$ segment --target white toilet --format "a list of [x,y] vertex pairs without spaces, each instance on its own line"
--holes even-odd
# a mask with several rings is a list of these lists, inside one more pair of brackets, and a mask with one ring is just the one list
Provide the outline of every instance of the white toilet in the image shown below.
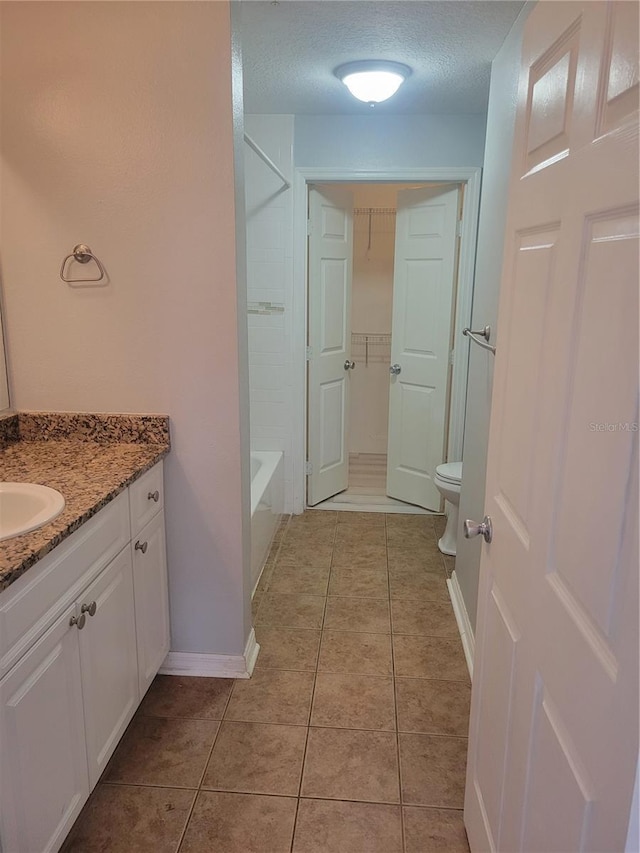
[[462,471],[462,462],[451,462],[437,466],[434,482],[439,491],[448,503],[445,507],[447,514],[447,524],[443,535],[438,542],[438,546],[441,552],[455,557],[456,553],[457,528],[458,522],[458,511],[460,498]]

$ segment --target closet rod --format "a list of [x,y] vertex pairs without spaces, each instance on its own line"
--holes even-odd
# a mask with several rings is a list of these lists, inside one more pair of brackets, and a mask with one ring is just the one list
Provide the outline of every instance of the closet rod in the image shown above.
[[280,170],[264,151],[260,147],[247,133],[244,133],[244,140],[249,146],[260,158],[283,182],[285,188],[290,188],[291,184]]

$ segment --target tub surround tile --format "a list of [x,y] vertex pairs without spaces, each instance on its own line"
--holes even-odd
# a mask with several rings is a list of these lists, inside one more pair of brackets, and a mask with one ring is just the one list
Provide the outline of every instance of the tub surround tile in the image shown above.
[[374,731],[358,731],[346,729],[310,728],[308,738],[301,792],[302,797],[386,803],[399,803],[397,747],[395,733]]
[[405,836],[405,849],[406,853],[470,853],[470,850],[461,811],[452,809],[419,808],[415,807],[403,807],[403,813]]
[[293,834],[297,803],[295,798],[203,791],[198,796],[179,853],[252,853],[265,853],[265,843],[268,838],[268,853],[289,853]]
[[140,715],[158,717],[221,720],[228,702],[234,682],[234,679],[157,675],[142,702],[140,708]]
[[255,669],[251,679],[236,681],[225,714],[225,720],[299,725],[308,726],[314,680],[313,673],[307,672]]
[[221,727],[202,784],[203,788],[250,793],[298,796],[307,732],[306,726],[294,726],[225,721]]
[[292,853],[403,853],[400,806],[338,801],[300,799]]
[[198,788],[220,724],[212,721],[159,718],[136,716],[127,730],[108,766],[104,777],[105,781],[121,783],[182,788]]
[[[45,439],[39,438],[34,423],[45,429],[44,416],[19,413],[20,440],[9,444],[0,453],[0,480],[38,483],[52,487],[64,494],[66,505],[62,513],[50,523],[38,530],[0,542],[0,591],[7,587],[166,455],[170,450],[167,418],[141,416],[155,425],[148,433],[154,441],[143,440],[147,433],[143,426],[136,430],[137,416],[125,416],[127,428],[102,432],[95,440],[90,437],[100,431],[93,420],[84,437],[80,438],[72,431],[62,435],[62,427],[55,426]],[[70,416],[55,415],[53,423],[57,424],[66,418],[83,423],[84,416]],[[85,416],[91,418],[117,419],[122,416]],[[122,440],[104,438],[116,434],[124,436]],[[24,438],[23,421],[28,424]],[[164,442],[157,440],[163,435],[167,438]]]
[[256,628],[256,639],[260,646],[260,651],[256,664],[256,669],[270,669],[315,671],[317,662],[321,636],[321,631],[313,629],[298,629],[275,627],[261,625]]
[[99,783],[62,849],[62,853],[130,853],[134,850],[138,853],[176,853],[197,792],[181,789],[117,785]]

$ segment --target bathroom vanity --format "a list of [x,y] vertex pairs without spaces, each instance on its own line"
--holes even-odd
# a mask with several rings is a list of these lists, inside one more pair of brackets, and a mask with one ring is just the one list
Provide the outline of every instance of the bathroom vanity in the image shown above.
[[29,467],[29,458],[41,481],[60,490],[68,503],[62,516],[42,530],[0,542],[0,849],[7,852],[58,851],[169,650],[169,620],[164,525],[163,457],[168,451],[168,430],[166,444],[124,441],[102,442],[68,439],[25,442],[22,448],[12,444],[0,453],[0,479]]

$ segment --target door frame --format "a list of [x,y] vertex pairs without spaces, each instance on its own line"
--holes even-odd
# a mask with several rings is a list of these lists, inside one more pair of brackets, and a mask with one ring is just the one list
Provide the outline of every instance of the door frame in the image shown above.
[[469,339],[461,333],[471,320],[482,167],[443,167],[375,170],[359,170],[334,167],[296,167],[294,171],[293,190],[293,255],[292,356],[293,360],[292,383],[294,430],[292,446],[293,476],[293,513],[302,513],[306,506],[307,399],[306,343],[307,339],[307,241],[308,185],[312,183],[371,183],[446,182],[465,184],[455,313],[454,340],[455,354],[452,377],[450,415],[447,449],[447,458],[458,462],[462,457],[469,351]]

